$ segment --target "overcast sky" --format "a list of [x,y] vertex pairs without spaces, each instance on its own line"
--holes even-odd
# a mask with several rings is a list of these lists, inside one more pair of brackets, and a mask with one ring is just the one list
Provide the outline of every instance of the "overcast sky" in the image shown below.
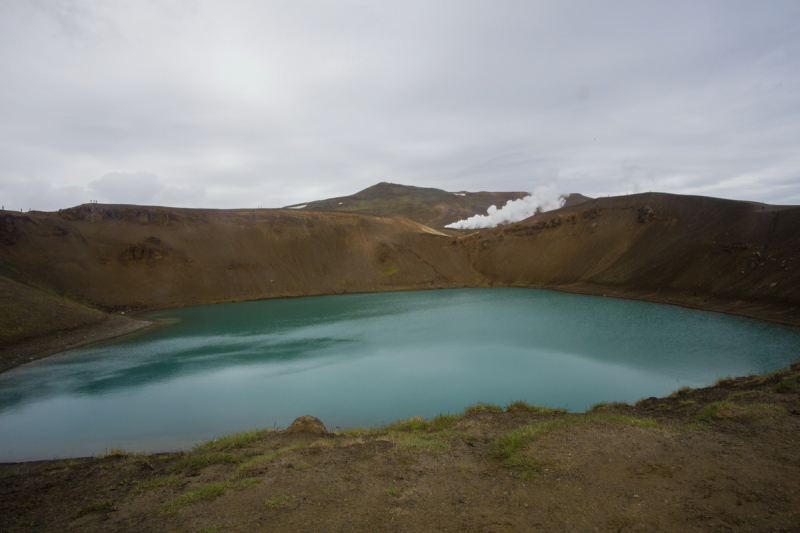
[[561,191],[601,196],[653,190],[800,205],[800,1],[573,1],[191,0],[1,0],[0,5],[0,203],[7,209],[54,210],[90,201],[200,207],[273,207],[350,194],[382,181],[450,190],[529,191],[555,182]]

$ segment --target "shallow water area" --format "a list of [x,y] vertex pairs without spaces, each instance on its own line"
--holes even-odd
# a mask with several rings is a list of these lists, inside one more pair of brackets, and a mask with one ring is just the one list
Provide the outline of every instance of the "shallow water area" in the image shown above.
[[156,318],[177,319],[176,323],[121,340],[37,361],[0,375],[0,462],[98,454],[119,447],[132,451],[163,451],[183,448],[226,433],[264,427],[286,428],[298,415],[314,414],[330,429],[379,425],[415,415],[430,417],[482,401],[504,405],[515,400],[581,411],[600,401],[635,401],[642,397],[665,395],[682,386],[706,386],[722,376],[769,372],[799,359],[799,330],[729,316],[641,302],[528,289],[503,288],[368,294],[261,301],[177,309],[150,314]]

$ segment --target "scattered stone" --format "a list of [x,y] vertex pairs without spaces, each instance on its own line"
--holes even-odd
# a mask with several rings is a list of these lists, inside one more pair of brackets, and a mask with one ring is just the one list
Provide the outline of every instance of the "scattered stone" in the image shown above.
[[297,418],[285,431],[287,433],[308,433],[322,435],[327,435],[329,433],[322,422],[316,417],[309,415],[305,415]]
[[638,209],[638,223],[645,223],[653,219],[655,215],[653,209],[649,206],[645,206]]
[[556,216],[545,223],[545,228],[551,229],[554,228],[561,226],[563,222],[563,220],[560,216]]

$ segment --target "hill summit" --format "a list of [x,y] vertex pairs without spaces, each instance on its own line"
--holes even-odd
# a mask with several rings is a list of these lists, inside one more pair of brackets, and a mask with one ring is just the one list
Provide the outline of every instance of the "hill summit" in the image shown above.
[[428,188],[381,182],[352,195],[298,204],[289,207],[299,209],[319,211],[339,211],[378,215],[400,215],[419,223],[436,228],[441,228],[451,223],[479,214],[485,214],[488,208],[493,205],[501,207],[511,200],[521,199],[530,193],[521,191],[507,192],[470,192],[464,191],[450,192],[434,188]]

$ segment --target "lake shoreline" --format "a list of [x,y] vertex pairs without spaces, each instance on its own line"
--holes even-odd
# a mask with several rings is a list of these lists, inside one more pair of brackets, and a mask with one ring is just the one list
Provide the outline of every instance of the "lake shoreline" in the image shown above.
[[659,291],[648,291],[604,286],[580,283],[575,284],[555,286],[537,285],[525,285],[519,284],[510,286],[525,288],[537,288],[582,295],[608,297],[668,305],[741,317],[764,322],[789,326],[800,327],[800,309],[796,306],[787,305],[776,302],[737,300],[726,299],[704,294],[700,295],[690,295],[683,293]]
[[[205,303],[200,305],[216,305],[241,301],[249,301],[341,295],[348,294],[367,294],[417,291],[426,290],[452,290],[462,288],[500,288],[504,287],[548,290],[581,295],[616,298],[668,305],[741,317],[785,326],[800,327],[800,311],[795,307],[777,303],[722,299],[707,295],[690,295],[668,292],[639,290],[577,283],[565,285],[516,284],[491,286],[483,284],[467,287],[428,288],[422,287],[383,291],[347,292],[332,292],[316,294],[301,294],[251,300],[229,300]],[[0,349],[0,374],[30,362],[80,348],[84,348],[164,325],[162,321],[145,318],[141,315],[157,310],[149,309],[132,316],[109,314],[103,321],[68,330],[53,332],[43,336],[30,338]],[[184,306],[156,309],[161,311]]]
[[7,347],[0,348],[0,373],[4,373],[14,368],[30,362],[76,349],[90,346],[115,339],[142,332],[159,325],[159,321],[137,317],[127,317],[110,313],[106,318],[99,322],[24,340]]

